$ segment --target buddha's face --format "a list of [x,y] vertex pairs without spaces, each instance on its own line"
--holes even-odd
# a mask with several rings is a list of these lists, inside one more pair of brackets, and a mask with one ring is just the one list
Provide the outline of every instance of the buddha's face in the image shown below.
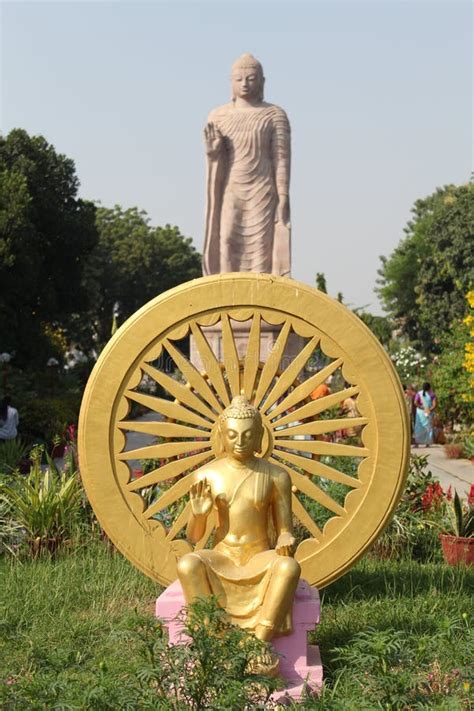
[[235,98],[240,98],[250,100],[255,100],[261,97],[263,86],[263,78],[256,69],[242,67],[244,68],[234,70],[231,77],[232,85],[232,93]]
[[258,423],[252,418],[239,419],[235,418],[229,418],[222,423],[221,427],[221,431],[224,449],[227,454],[240,461],[244,461],[252,457],[254,453],[260,449],[261,435],[261,430]]

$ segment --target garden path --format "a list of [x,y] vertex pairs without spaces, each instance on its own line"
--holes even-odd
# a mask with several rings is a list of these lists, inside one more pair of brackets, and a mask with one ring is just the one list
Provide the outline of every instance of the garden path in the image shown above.
[[420,446],[413,446],[411,449],[412,454],[423,455],[428,455],[429,468],[435,478],[439,480],[441,485],[445,491],[451,486],[453,490],[456,489],[458,493],[462,498],[466,498],[470,488],[474,483],[474,465],[470,460],[464,459],[449,459],[446,455],[443,445],[434,445],[428,448]]

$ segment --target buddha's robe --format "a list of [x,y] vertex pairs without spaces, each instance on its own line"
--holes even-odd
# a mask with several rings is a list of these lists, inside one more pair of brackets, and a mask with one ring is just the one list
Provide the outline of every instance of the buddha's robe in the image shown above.
[[289,244],[278,254],[278,260],[273,258],[276,210],[279,195],[289,195],[290,163],[290,126],[285,112],[277,106],[265,103],[261,107],[239,108],[230,103],[212,111],[208,120],[219,129],[224,138],[224,144],[217,159],[208,160],[206,230],[203,261],[203,275],[234,271],[247,271],[286,274],[290,274],[290,259]]
[[[271,549],[268,534],[259,540],[253,540],[242,545],[234,544],[225,535],[212,550],[196,550],[191,555],[199,557],[206,567],[208,582],[211,590],[228,614],[232,622],[245,629],[254,630],[259,623],[273,629],[274,634],[286,634],[292,631],[292,595],[287,601],[286,607],[280,607],[276,622],[268,619],[266,605],[269,592],[274,585],[278,585],[278,567],[287,563],[295,564],[294,560],[279,555]],[[267,532],[275,493],[275,467],[263,459],[255,461],[252,469],[248,468],[243,469],[241,482],[237,486],[229,500],[224,494],[215,497],[215,512],[220,526],[217,530],[217,540],[221,529],[225,528],[232,507],[232,516],[242,517],[244,521],[252,518],[252,514],[256,511],[265,519]],[[212,486],[212,476],[206,475]]]

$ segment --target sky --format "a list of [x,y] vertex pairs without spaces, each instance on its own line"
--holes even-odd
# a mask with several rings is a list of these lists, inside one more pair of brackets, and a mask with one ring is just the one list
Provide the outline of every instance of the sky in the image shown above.
[[230,100],[230,66],[241,53],[250,51],[262,61],[266,78],[265,99],[286,109],[292,128],[292,172],[291,187],[293,278],[314,285],[316,272],[325,272],[330,295],[342,292],[346,304],[382,313],[374,290],[381,255],[389,255],[400,241],[414,201],[448,183],[467,183],[472,169],[472,5],[462,0],[308,2],[275,0],[228,2],[135,1],[27,2],[1,1],[0,131],[5,134],[17,126],[46,139],[74,161],[80,181],[80,196],[108,206],[138,207],[147,211],[153,225],[174,224],[202,250],[204,234],[205,164],[202,133],[209,110]]

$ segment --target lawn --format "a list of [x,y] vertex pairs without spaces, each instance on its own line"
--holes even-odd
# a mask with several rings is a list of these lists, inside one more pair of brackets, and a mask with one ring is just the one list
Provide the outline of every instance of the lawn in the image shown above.
[[[0,701],[5,711],[51,709],[138,709],[125,691],[137,683],[137,672],[142,664],[143,642],[122,635],[137,626],[137,616],[152,615],[159,587],[102,543],[95,543],[86,548],[75,548],[54,561],[47,559],[21,562],[5,557],[0,562],[1,637],[0,658]],[[326,684],[319,700],[308,700],[303,706],[309,709],[469,709],[474,653],[474,640],[470,624],[474,610],[474,571],[464,568],[450,568],[440,564],[422,564],[411,561],[377,561],[366,557],[347,575],[322,592],[322,623],[317,633],[325,669]]]

